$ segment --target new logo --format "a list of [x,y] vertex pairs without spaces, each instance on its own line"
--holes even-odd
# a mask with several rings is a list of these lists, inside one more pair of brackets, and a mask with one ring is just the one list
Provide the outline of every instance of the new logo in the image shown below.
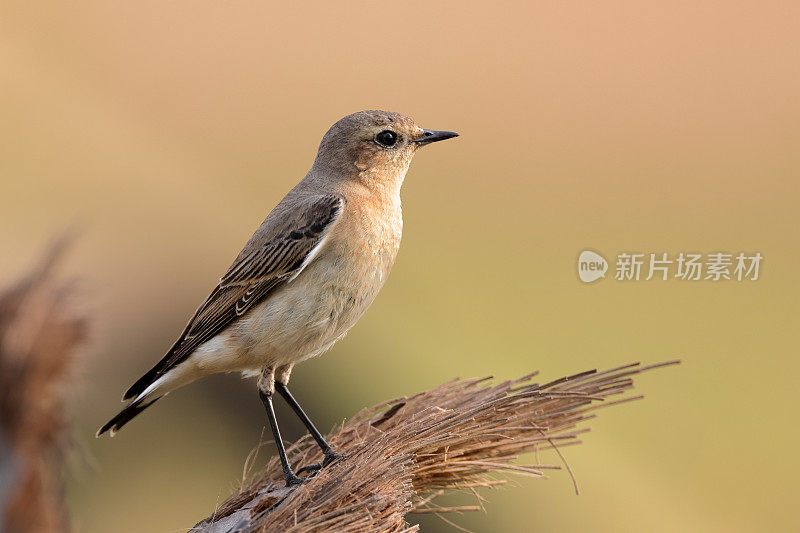
[[605,258],[597,253],[590,250],[585,250],[580,253],[578,260],[578,275],[581,281],[585,283],[589,283],[605,277],[608,267],[608,263]]

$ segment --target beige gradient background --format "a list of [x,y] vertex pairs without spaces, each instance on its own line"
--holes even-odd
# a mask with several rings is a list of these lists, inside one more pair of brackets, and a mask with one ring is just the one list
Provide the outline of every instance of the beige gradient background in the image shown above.
[[[80,278],[86,306],[95,318],[92,341],[70,405],[76,419],[76,449],[67,472],[69,502],[76,532],[182,531],[213,509],[239,482],[246,455],[258,440],[265,422],[253,385],[232,376],[212,378],[174,394],[109,441],[91,435],[118,407],[122,390],[158,359],[263,217],[309,167],[322,134],[337,118],[360,109],[385,108],[409,114],[428,128],[457,130],[463,137],[425,150],[414,161],[404,188],[404,244],[390,281],[363,321],[332,352],[295,370],[296,394],[326,430],[364,406],[429,387],[456,376],[515,377],[539,368],[546,377],[638,360],[651,362],[680,357],[684,363],[640,378],[644,401],[602,412],[582,445],[564,450],[583,491],[577,498],[564,471],[547,480],[521,480],[488,495],[487,513],[450,518],[475,531],[711,532],[797,531],[798,431],[793,407],[798,398],[798,202],[800,167],[800,9],[796,2],[405,2],[291,7],[255,2],[10,2],[0,7],[0,282],[20,275],[52,234],[75,222],[85,230],[65,269]],[[760,251],[765,258],[758,282],[578,282],[574,260],[586,246],[601,252]],[[455,531],[435,517],[424,517],[425,531]],[[301,434],[282,408],[288,438]]]

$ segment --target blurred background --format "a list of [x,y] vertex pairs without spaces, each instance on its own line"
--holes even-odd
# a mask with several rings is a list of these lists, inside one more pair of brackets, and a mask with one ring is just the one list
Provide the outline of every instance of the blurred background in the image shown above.
[[[213,377],[174,393],[111,440],[92,438],[95,429],[117,411],[123,390],[160,358],[264,216],[309,169],[322,135],[337,118],[362,109],[389,109],[410,115],[426,128],[457,130],[461,137],[418,154],[404,185],[405,235],[392,276],[374,305],[353,331],[327,355],[295,369],[294,393],[325,430],[367,405],[429,388],[455,376],[513,378],[538,368],[545,378],[637,360],[652,362],[679,357],[684,364],[642,376],[636,385],[646,400],[602,412],[581,446],[564,450],[583,492],[575,497],[566,471],[545,480],[514,479],[509,486],[487,494],[486,512],[448,518],[474,531],[796,531],[797,428],[788,409],[797,401],[798,246],[800,172],[800,8],[796,2],[445,2],[298,6],[245,2],[100,2],[39,3],[6,1],[0,9],[0,283],[24,273],[49,238],[71,224],[83,229],[64,270],[78,278],[93,322],[91,341],[71,397],[75,445],[67,471],[67,497],[75,531],[182,531],[205,516],[240,483],[246,456],[259,440],[266,421],[253,384],[232,376]],[[588,247],[612,260],[620,252],[760,252],[764,257],[758,282],[613,281],[582,284],[576,276],[576,256]],[[283,407],[278,414],[290,440],[302,433]],[[455,531],[436,517],[425,516],[424,531]]]

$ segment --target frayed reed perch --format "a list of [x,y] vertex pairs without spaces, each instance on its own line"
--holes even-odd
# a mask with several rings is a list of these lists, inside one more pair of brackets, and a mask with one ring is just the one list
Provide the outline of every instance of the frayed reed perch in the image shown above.
[[[506,473],[544,478],[544,470],[560,467],[541,465],[520,465],[513,462],[521,454],[553,448],[569,471],[559,448],[579,443],[578,436],[588,430],[577,426],[593,417],[596,409],[635,400],[642,396],[617,397],[633,388],[633,376],[648,370],[677,363],[673,361],[643,367],[636,363],[604,371],[589,371],[542,384],[530,382],[536,374],[492,386],[488,378],[467,380],[457,379],[411,397],[393,400],[362,411],[327,436],[334,448],[348,455],[297,487],[285,488],[277,457],[273,457],[264,469],[191,531],[195,533],[252,532],[281,531],[297,533],[320,532],[357,532],[396,533],[419,530],[407,521],[408,513],[439,513],[478,510],[481,506],[435,507],[433,500],[446,491],[496,486],[506,481],[493,478],[493,474]],[[306,436],[287,448],[293,465],[315,464],[323,460],[319,448]]]
[[57,280],[54,271],[61,256],[69,243],[69,236],[64,236],[50,246],[44,259],[21,280],[0,293],[0,531],[12,533],[54,533],[70,530],[63,495],[62,469],[69,422],[64,413],[64,398],[70,390],[71,372],[87,330],[87,319],[72,306],[73,286]]

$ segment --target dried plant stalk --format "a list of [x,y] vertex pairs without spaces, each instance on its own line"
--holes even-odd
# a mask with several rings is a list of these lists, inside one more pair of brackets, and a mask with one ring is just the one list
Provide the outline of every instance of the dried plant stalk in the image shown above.
[[[609,401],[633,388],[633,376],[647,370],[677,363],[672,361],[644,367],[636,363],[601,372],[589,371],[542,384],[531,382],[536,373],[492,386],[489,378],[451,381],[409,398],[401,398],[364,410],[327,436],[334,448],[349,455],[299,486],[285,489],[278,459],[274,456],[262,471],[191,531],[200,533],[283,531],[292,532],[373,532],[388,533],[418,531],[407,519],[408,513],[438,513],[477,510],[481,506],[436,507],[433,499],[449,490],[491,487],[505,482],[495,477],[499,472],[544,478],[544,470],[560,467],[543,465],[521,465],[514,462],[520,454],[553,448],[561,457],[560,447],[579,443],[578,436],[587,430],[578,426],[594,416],[593,410],[641,398],[641,396],[623,396]],[[306,436],[287,448],[292,465],[319,463],[323,458],[313,441]]]
[[85,337],[86,321],[68,303],[70,287],[55,280],[53,274],[54,267],[67,243],[67,238],[61,238],[51,247],[41,264],[15,285],[0,293],[0,531],[15,533],[57,532],[69,530],[63,499],[62,472],[66,422],[63,407],[63,399],[77,347]]

